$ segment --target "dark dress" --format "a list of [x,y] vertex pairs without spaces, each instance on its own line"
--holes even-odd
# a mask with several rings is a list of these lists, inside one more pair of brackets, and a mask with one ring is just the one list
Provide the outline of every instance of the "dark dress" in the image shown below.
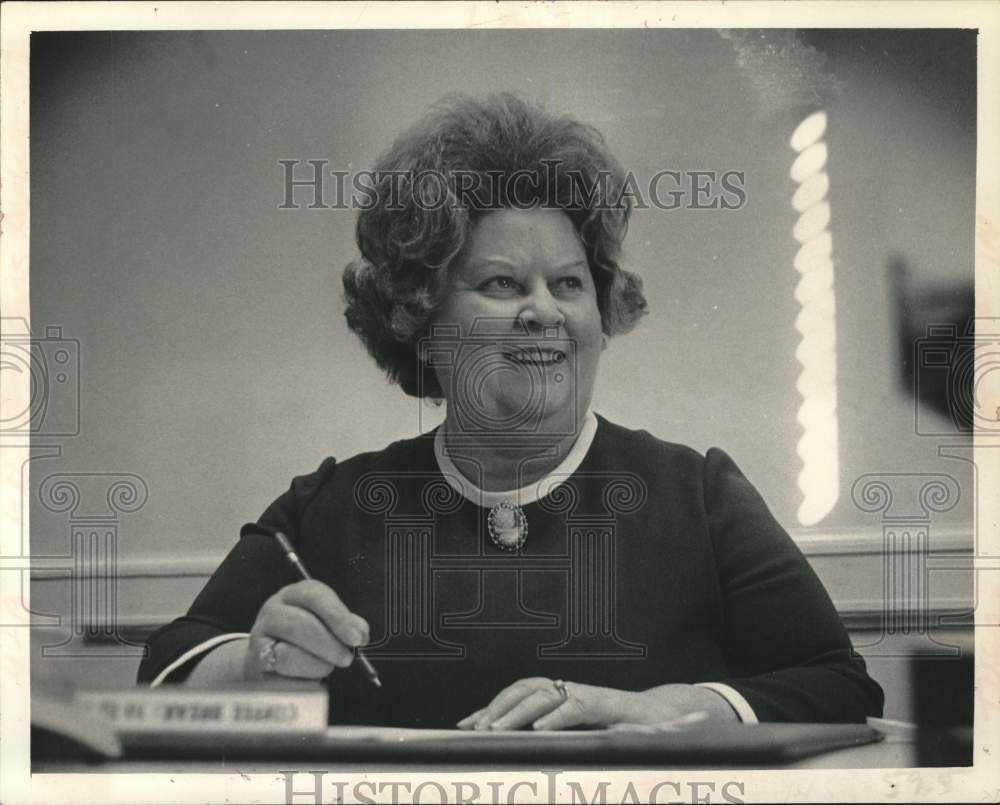
[[[451,727],[519,678],[539,676],[636,691],[667,683],[723,682],[742,694],[761,721],[859,722],[882,713],[883,693],[856,655],[826,591],[793,541],[773,518],[758,493],[724,452],[713,448],[705,455],[599,418],[595,437],[580,467],[548,495],[523,507],[529,526],[527,542],[518,554],[499,550],[487,536],[487,510],[463,498],[445,482],[435,457],[433,433],[395,443],[379,452],[361,454],[341,463],[328,457],[314,473],[297,478],[258,521],[287,532],[313,576],[330,585],[371,627],[371,644],[366,650],[385,686],[375,690],[356,666],[335,671],[330,678],[332,723]],[[297,579],[274,541],[244,529],[242,536],[185,615],[153,634],[138,680],[147,683],[198,643],[226,633],[249,631],[264,600]],[[197,659],[175,669],[167,681],[182,681]]]

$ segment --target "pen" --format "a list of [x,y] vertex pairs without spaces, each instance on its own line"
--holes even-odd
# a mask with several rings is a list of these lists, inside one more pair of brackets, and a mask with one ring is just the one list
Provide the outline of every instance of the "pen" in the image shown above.
[[[283,532],[255,523],[254,527],[262,533],[275,539],[285,554],[288,561],[303,580],[311,580],[312,578],[299,557],[294,547]],[[357,658],[366,675],[373,685],[381,689],[382,684],[377,672],[371,663],[359,648],[355,650]]]

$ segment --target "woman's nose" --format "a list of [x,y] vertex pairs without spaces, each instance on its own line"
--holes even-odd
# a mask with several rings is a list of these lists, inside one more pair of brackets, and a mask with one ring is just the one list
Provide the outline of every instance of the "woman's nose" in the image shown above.
[[534,290],[526,299],[523,307],[519,315],[520,320],[529,326],[542,327],[561,326],[565,318],[547,287],[543,286]]

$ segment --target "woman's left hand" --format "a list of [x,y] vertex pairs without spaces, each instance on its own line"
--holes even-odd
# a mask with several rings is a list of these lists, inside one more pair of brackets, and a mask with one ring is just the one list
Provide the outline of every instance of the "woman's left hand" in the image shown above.
[[503,690],[487,706],[458,721],[457,728],[473,730],[515,730],[529,725],[535,730],[557,730],[580,726],[591,727],[607,727],[618,724],[663,724],[694,713],[704,713],[707,720],[736,720],[735,712],[720,695],[708,689],[684,684],[665,685],[642,692],[632,692],[571,682],[563,683],[567,695],[564,699],[557,683],[549,678],[533,677],[519,680]]

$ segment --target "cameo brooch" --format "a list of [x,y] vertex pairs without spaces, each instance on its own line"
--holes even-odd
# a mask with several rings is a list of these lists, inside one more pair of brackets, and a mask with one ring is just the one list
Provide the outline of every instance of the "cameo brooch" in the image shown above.
[[521,507],[507,502],[501,502],[490,509],[487,520],[489,534],[492,541],[500,550],[511,551],[518,551],[526,542],[528,529],[526,517]]

